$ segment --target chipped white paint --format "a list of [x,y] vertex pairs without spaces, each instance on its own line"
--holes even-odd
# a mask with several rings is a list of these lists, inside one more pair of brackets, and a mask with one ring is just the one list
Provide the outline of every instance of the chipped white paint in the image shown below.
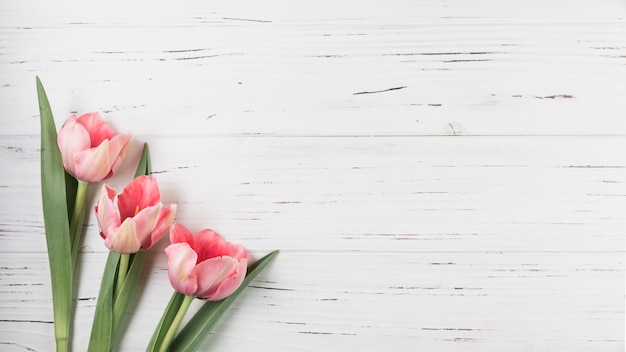
[[[138,156],[140,142],[150,143],[154,174],[159,180],[165,201],[179,203],[179,221],[194,229],[212,227],[258,256],[276,248],[282,251],[275,263],[255,281],[216,330],[203,350],[316,351],[390,350],[395,351],[624,351],[625,146],[626,74],[625,4],[621,1],[530,1],[504,4],[498,1],[389,1],[382,3],[355,1],[297,4],[287,1],[215,3],[195,1],[77,3],[66,1],[11,2],[0,5],[0,310],[0,351],[53,351],[51,299],[39,194],[39,131],[34,75],[42,77],[59,125],[71,112],[100,111],[119,130],[131,130],[136,134],[130,157]],[[150,258],[126,332],[118,346],[121,351],[142,351],[171,293],[162,242]],[[85,350],[106,251],[90,216],[81,253],[74,351]],[[120,190],[130,179],[130,169],[109,181]]]

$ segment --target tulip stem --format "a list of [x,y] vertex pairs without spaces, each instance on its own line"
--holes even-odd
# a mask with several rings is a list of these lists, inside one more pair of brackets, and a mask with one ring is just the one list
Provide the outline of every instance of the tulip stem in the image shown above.
[[185,296],[183,301],[166,334],[160,347],[159,348],[159,352],[164,352],[168,350],[174,338],[174,336],[184,316],[193,300],[194,296]]
[[78,227],[81,227],[84,213],[85,203],[85,199],[88,183],[83,181],[78,180],[75,200],[74,207],[70,223],[70,233],[71,253],[74,264],[76,259],[81,236],[81,229]]
[[129,264],[130,258],[130,254],[121,254],[120,256],[120,260],[118,270],[117,280],[115,293],[115,297],[118,297],[127,275]]
[[68,337],[66,336],[62,337],[56,337],[56,351],[61,352],[61,351],[66,352],[64,351],[69,351],[69,348]]

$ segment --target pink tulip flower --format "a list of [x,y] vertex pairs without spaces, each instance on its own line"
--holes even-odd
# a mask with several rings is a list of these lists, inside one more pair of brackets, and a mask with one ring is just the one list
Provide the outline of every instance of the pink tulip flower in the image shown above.
[[183,294],[211,301],[217,301],[225,298],[235,291],[241,284],[245,276],[247,268],[247,252],[242,246],[225,241],[220,235],[209,229],[202,230],[195,236],[186,228],[178,223],[171,226],[170,239],[172,244],[165,249],[168,259],[168,274],[170,282],[175,290]]
[[95,210],[101,236],[105,241],[106,247],[113,251],[124,254],[136,253],[141,250],[147,250],[166,234],[173,221],[177,208],[175,204],[167,206],[163,205],[160,200],[160,192],[155,178],[150,176],[139,176],[130,183],[117,198],[117,209],[115,202],[116,192],[105,184],[102,187]]
[[125,156],[131,135],[130,133],[116,135],[108,124],[103,121],[98,113],[87,113],[77,118],[73,115],[64,123],[57,136],[57,140],[65,169],[80,181],[87,182],[97,182],[111,177],[120,166]]

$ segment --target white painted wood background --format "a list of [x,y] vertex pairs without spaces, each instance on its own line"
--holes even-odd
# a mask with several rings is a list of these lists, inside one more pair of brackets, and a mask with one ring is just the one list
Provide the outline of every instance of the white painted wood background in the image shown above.
[[[119,131],[131,130],[135,135],[130,157],[137,157],[141,142],[150,143],[154,173],[161,185],[164,201],[179,203],[178,221],[196,231],[208,226],[248,248],[257,257],[277,248],[282,253],[234,305],[202,350],[223,351],[624,351],[624,264],[626,192],[626,2],[619,0],[587,1],[396,0],[390,1],[113,1],[97,2],[39,1],[2,1],[0,11],[0,351],[53,351],[53,331],[49,276],[39,190],[39,121],[34,76],[42,77],[59,127],[72,112],[98,111]],[[172,292],[166,277],[165,239],[151,254],[119,351],[142,351]],[[74,351],[86,350],[99,282],[107,253],[92,215],[88,220],[80,260]],[[129,158],[126,171],[108,182],[123,189],[135,165]]]

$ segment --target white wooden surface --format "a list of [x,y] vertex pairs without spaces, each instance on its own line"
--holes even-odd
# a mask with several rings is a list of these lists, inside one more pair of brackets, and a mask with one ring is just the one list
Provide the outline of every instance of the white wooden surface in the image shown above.
[[[315,351],[624,351],[624,284],[626,133],[626,4],[622,1],[476,1],[448,0],[400,1],[153,1],[97,2],[39,1],[2,1],[0,12],[0,351],[53,351],[53,329],[48,266],[40,205],[38,114],[34,78],[38,74],[45,84],[59,126],[73,112],[99,111],[120,131],[133,130],[132,156],[138,156],[140,142],[150,143],[154,173],[161,185],[164,201],[179,203],[178,220],[194,230],[210,227],[248,248],[256,257],[276,248],[282,250],[278,258],[241,297],[211,337],[204,350]],[[152,253],[119,351],[142,351],[172,291],[166,278],[165,240]],[[81,253],[74,350],[85,351],[106,252],[91,215]],[[129,160],[126,171],[108,182],[119,190],[127,183],[134,165]]]

